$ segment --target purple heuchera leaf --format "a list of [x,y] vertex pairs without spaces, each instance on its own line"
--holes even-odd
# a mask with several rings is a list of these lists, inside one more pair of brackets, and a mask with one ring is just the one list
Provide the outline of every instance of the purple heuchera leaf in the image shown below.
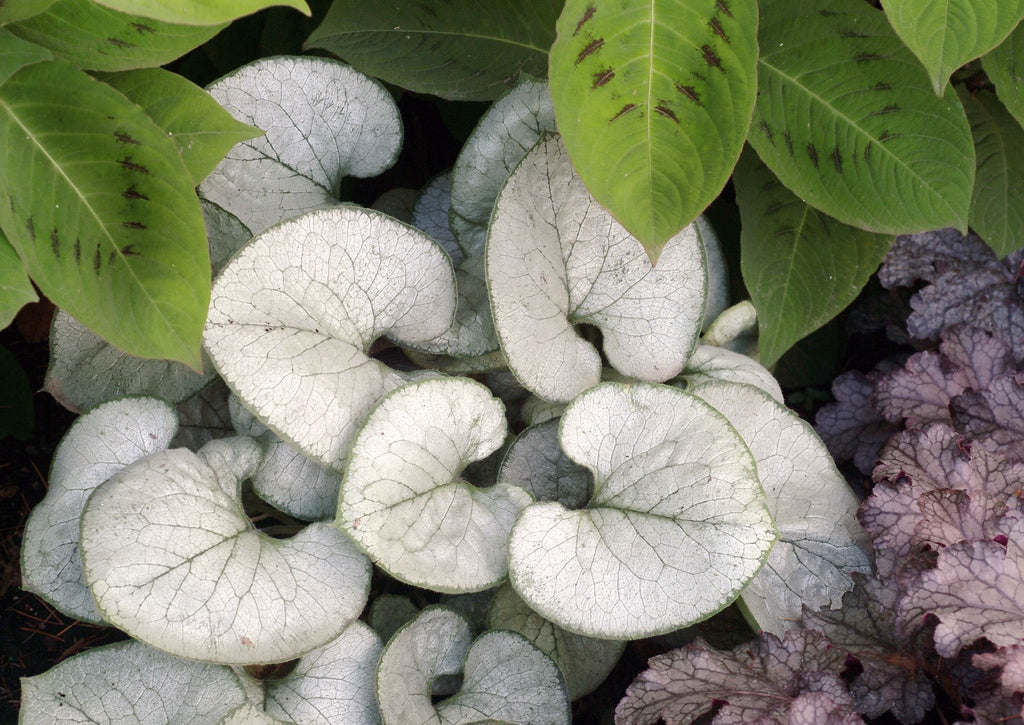
[[862,474],[870,474],[884,445],[896,431],[897,427],[885,421],[872,405],[871,398],[875,383],[884,373],[875,370],[866,375],[855,370],[840,375],[833,381],[832,390],[835,402],[821,408],[816,415],[815,427],[835,459],[840,462],[851,460]]
[[1014,695],[1024,695],[1024,643],[1004,647],[990,653],[975,654],[971,660],[976,667],[987,670],[1001,667],[1000,678],[1000,684],[1007,696]]
[[980,329],[962,325],[955,325],[941,333],[942,342],[938,352],[927,351],[913,355],[902,368],[889,373],[877,383],[873,399],[874,407],[888,420],[895,422],[905,419],[907,427],[920,428],[931,422],[951,422],[949,407],[951,399],[969,389],[981,390],[1013,368],[1013,359],[1009,347],[997,336]]
[[926,340],[936,340],[941,331],[957,323],[965,323],[996,334],[1012,346],[1014,359],[1018,362],[1024,361],[1024,306],[1018,282],[1020,255],[1015,254],[1000,263],[993,253],[975,234],[964,237],[954,230],[947,229],[942,231],[899,237],[879,271],[879,278],[885,287],[906,286],[917,280],[930,282],[911,299],[912,312],[906,324],[911,337]]
[[902,628],[895,616],[895,605],[901,593],[893,577],[882,579],[854,573],[855,587],[844,595],[842,607],[838,610],[823,608],[816,612],[804,609],[803,626],[821,633],[833,643],[858,659],[864,669],[849,686],[857,712],[875,719],[890,710],[902,723],[918,723],[934,705],[934,692],[931,682],[924,673],[921,660],[917,657],[919,637],[931,635],[920,627],[909,631]]
[[[824,706],[831,717],[847,717],[853,713],[852,703],[839,676],[845,664],[845,653],[832,645],[819,633],[808,630],[789,630],[783,640],[763,631],[757,639],[727,652],[715,650],[699,639],[683,648],[649,659],[649,667],[634,680],[616,709],[616,725],[652,725],[662,720],[669,725],[687,723],[721,705],[713,723],[786,722],[792,715],[803,717],[814,707]],[[820,693],[826,696],[797,704],[801,695]],[[854,720],[828,720],[825,722],[858,722]]]
[[920,612],[935,614],[939,620],[935,633],[935,649],[942,657],[952,658],[964,646],[984,637],[997,646],[1015,645],[1024,641],[1024,514],[1007,515],[1004,521],[1006,544],[991,540],[962,542],[948,547],[939,553],[936,568],[923,572],[914,588],[900,601],[901,616],[909,618]]
[[879,576],[897,575],[902,582],[911,579],[918,571],[931,566],[931,560],[921,557],[922,553],[962,541],[988,540],[1002,533],[1001,520],[1007,511],[1022,506],[1017,493],[1024,485],[1024,464],[1010,462],[978,445],[971,445],[959,434],[944,424],[935,424],[921,431],[906,431],[894,436],[883,452],[873,475],[876,485],[858,513],[858,518],[873,540]]
[[986,389],[967,391],[952,400],[950,406],[953,421],[957,429],[967,436],[997,451],[1005,457],[1024,460],[1024,372],[1011,375],[1006,375],[991,382]]

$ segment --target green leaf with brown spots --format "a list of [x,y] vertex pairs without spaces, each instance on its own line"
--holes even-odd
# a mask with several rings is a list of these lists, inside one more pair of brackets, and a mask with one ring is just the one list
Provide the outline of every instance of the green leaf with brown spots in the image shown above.
[[170,23],[190,25],[214,25],[229,22],[268,7],[281,5],[293,8],[307,15],[311,14],[307,3],[302,0],[98,0],[97,4],[103,5],[112,9]]
[[977,158],[977,176],[971,208],[970,226],[1001,258],[1024,245],[1024,159],[1021,154],[1024,144],[1024,130],[993,93],[983,90],[972,95],[960,87],[960,97],[971,123]]
[[106,340],[139,357],[176,359],[196,368],[200,366],[200,341],[209,299],[210,267],[203,218],[190,175],[172,141],[142,110],[116,91],[60,60],[27,65],[0,87],[0,169],[0,225],[34,281],[48,297]]
[[263,134],[261,130],[236,120],[207,92],[181,76],[159,68],[147,68],[127,71],[115,74],[103,74],[99,77],[145,110],[154,121],[167,132],[177,147],[196,185],[205,179],[236,143],[254,138]]
[[201,27],[161,22],[103,7],[89,0],[59,0],[42,13],[6,27],[15,35],[49,49],[56,55],[83,69],[111,71],[163,65],[204,43],[226,26],[222,25]]
[[418,0],[400,3],[383,3],[378,0],[334,0],[321,24],[308,38],[305,47],[329,51],[363,73],[410,90],[437,95],[452,100],[493,100],[512,87],[521,71],[537,77],[545,75],[549,48],[554,38],[554,25],[562,5],[562,0],[498,0],[480,3],[475,0]]
[[826,323],[853,301],[885,256],[893,240],[892,236],[872,233],[843,224],[808,205],[783,185],[748,148],[741,157],[734,178],[742,226],[741,240],[742,274],[757,312],[760,362],[770,368],[796,342]]
[[758,12],[756,0],[632,0],[616,3],[600,3],[593,0],[568,0],[557,24],[558,37],[551,50],[549,79],[557,124],[574,166],[593,196],[643,244],[654,261],[666,241],[698,216],[722,190],[743,147],[755,98]]
[[814,4],[787,0],[762,0],[757,102],[748,140],[764,162],[785,185],[809,204],[844,223],[878,233],[900,234],[953,226],[965,231],[974,178],[974,150],[967,118],[952,89],[942,98],[936,97],[924,70],[888,25],[884,15],[860,0],[823,0]]
[[966,63],[987,53],[1002,42],[1024,16],[1024,0],[946,0],[939,2],[932,0],[884,0],[883,7],[889,22],[897,34],[918,58],[927,71],[936,94],[942,96],[952,72]]

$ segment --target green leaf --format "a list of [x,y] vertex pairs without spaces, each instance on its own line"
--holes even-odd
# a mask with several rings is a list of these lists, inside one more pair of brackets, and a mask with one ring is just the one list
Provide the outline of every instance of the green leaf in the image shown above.
[[492,100],[508,89],[521,71],[541,77],[546,74],[548,49],[554,39],[554,25],[562,4],[560,0],[523,0],[482,3],[465,0],[384,4],[374,0],[335,0],[319,27],[310,36],[304,47],[330,51],[364,73],[414,91],[433,94],[452,100]]
[[692,220],[719,194],[730,174],[746,137],[755,97],[757,6],[755,0],[646,0],[597,6],[591,0],[569,0],[558,22],[558,37],[550,52],[550,84],[558,125],[575,167],[594,197],[642,242],[654,261],[667,240]]
[[985,54],[998,45],[1014,28],[1024,15],[1024,0],[1000,0],[996,2],[973,0],[947,0],[941,3],[930,0],[884,0],[884,9],[889,22],[897,34],[918,58],[927,70],[936,94],[941,96],[952,73],[962,65]]
[[1000,258],[1021,247],[1024,241],[1024,158],[1020,157],[1024,145],[1024,130],[992,92],[982,91],[972,95],[960,88],[960,95],[972,127],[977,160],[976,180],[972,202],[970,220],[971,228],[988,243]]
[[50,51],[33,43],[22,40],[11,33],[5,28],[0,28],[0,86],[21,68],[34,63],[53,59],[53,55]]
[[32,16],[42,12],[54,2],[54,0],[7,0],[0,5],[0,26],[21,20]]
[[210,268],[203,219],[190,176],[171,141],[142,111],[114,90],[59,60],[25,67],[0,88],[0,166],[9,171],[0,176],[0,223],[34,281],[52,300],[98,334],[136,356],[177,359],[197,369],[200,365],[200,341],[209,299]]
[[999,46],[982,59],[982,66],[995,86],[998,97],[1020,124],[1024,126],[1024,25],[1020,25]]
[[762,364],[770,367],[796,342],[830,320],[854,299],[881,262],[892,243],[892,237],[865,231],[841,223],[803,202],[773,176],[751,151],[742,155],[733,179],[742,221],[741,241],[743,278],[757,311],[759,334],[759,351]]
[[98,4],[116,10],[170,23],[189,25],[213,25],[225,23],[268,7],[282,5],[296,9],[305,14],[310,15],[309,7],[303,0],[102,0],[97,0]]
[[953,226],[965,231],[974,173],[974,154],[967,117],[951,90],[944,98],[936,98],[919,63],[892,32],[882,13],[857,0],[830,0],[806,5],[785,0],[763,0],[760,36],[759,89],[749,141],[758,154],[784,184],[811,205],[845,223],[879,233],[900,234]]
[[239,142],[263,135],[261,130],[236,120],[204,90],[177,74],[157,68],[128,71],[117,74],[103,74],[99,77],[145,110],[150,117],[172,138],[192,176],[194,184],[198,185],[217,165],[232,146]]
[[225,26],[199,27],[161,22],[102,7],[89,0],[59,0],[43,13],[7,27],[16,35],[50,49],[58,56],[81,68],[111,71],[162,65],[175,59],[210,39]]
[[0,229],[0,329],[8,326],[23,305],[38,299],[19,257]]

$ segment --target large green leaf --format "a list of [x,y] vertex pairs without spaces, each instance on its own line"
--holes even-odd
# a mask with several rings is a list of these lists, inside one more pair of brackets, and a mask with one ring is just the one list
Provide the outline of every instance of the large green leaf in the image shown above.
[[25,304],[36,300],[37,296],[17,254],[0,229],[0,330],[10,324],[21,307]]
[[757,310],[760,360],[770,367],[797,341],[829,321],[855,298],[884,257],[892,242],[892,236],[872,233],[843,224],[808,205],[790,191],[748,150],[741,156],[734,179],[742,223],[742,275]]
[[968,121],[952,90],[941,99],[935,96],[919,63],[894,34],[882,13],[857,0],[829,0],[819,3],[802,3],[791,0],[762,0],[758,97],[749,142],[781,181],[809,204],[845,223],[879,233],[899,234],[952,226],[966,230],[974,170],[974,154]]
[[52,59],[53,55],[50,51],[40,46],[21,39],[11,33],[5,28],[0,28],[0,85],[4,82],[19,69],[30,64]]
[[98,4],[117,10],[171,23],[190,25],[214,25],[228,22],[271,6],[282,5],[297,9],[307,15],[311,13],[305,0],[98,0]]
[[15,35],[50,49],[58,56],[82,68],[111,71],[165,64],[207,41],[222,29],[224,25],[201,27],[166,23],[102,7],[89,0],[59,0],[44,12],[8,27]]
[[188,80],[174,73],[158,68],[147,68],[100,76],[103,80],[143,108],[152,119],[174,140],[196,186],[210,173],[236,143],[263,135],[261,130],[236,120],[208,93]]
[[558,36],[550,55],[550,85],[558,124],[574,166],[592,194],[643,244],[654,261],[666,241],[692,220],[718,195],[730,174],[746,137],[755,97],[757,5],[754,0],[644,0],[596,5],[589,0],[569,0],[558,22]]
[[459,0],[440,3],[429,0],[401,3],[381,3],[376,0],[335,0],[322,23],[307,40],[306,47],[330,51],[364,73],[411,90],[438,95],[453,100],[492,100],[507,90],[521,71],[540,76],[546,73],[548,49],[554,39],[554,25],[562,4],[561,0],[493,0],[487,3]]
[[1024,130],[993,93],[984,90],[972,95],[963,90],[960,95],[972,127],[977,159],[976,181],[971,207],[970,226],[1001,258],[1024,245],[1024,157],[1020,154],[1024,146]]
[[946,0],[942,2],[931,0],[885,0],[883,4],[886,16],[894,30],[919,59],[927,70],[936,94],[942,96],[951,73],[964,64],[985,54],[998,45],[1014,28],[1024,15],[1024,0]]
[[106,85],[92,79],[61,60],[25,66],[0,89],[0,168],[0,223],[34,281],[55,302],[101,336],[137,356],[176,359],[196,368],[200,367],[200,341],[209,298],[210,265],[202,216],[189,174],[170,138],[139,108]]
[[1024,23],[1016,28],[1001,44],[982,59],[982,64],[991,81],[995,84],[998,97],[1020,124],[1024,125]]

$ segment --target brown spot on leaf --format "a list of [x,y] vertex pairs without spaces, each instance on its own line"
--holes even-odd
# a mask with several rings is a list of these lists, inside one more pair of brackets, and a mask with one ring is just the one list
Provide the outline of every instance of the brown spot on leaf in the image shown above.
[[76,237],[73,247],[73,254],[76,264],[80,264],[81,260],[81,240]]
[[870,163],[871,154],[873,145],[873,142],[869,141],[865,147],[863,155],[866,162]]
[[614,78],[615,74],[614,70],[610,69],[603,69],[594,75],[594,81],[592,87],[595,89],[604,85]]
[[783,137],[788,151],[791,156],[795,155],[794,154],[794,149],[791,136],[788,130],[783,132]]
[[712,31],[727,44],[729,44],[729,39],[717,17],[713,17],[707,22]]
[[685,86],[678,83],[675,83],[676,90],[685,96],[692,102],[699,106],[704,106],[696,90],[693,86]]
[[885,130],[879,137],[879,142],[884,144],[886,142],[896,137],[898,134],[890,132],[889,130]]
[[664,105],[665,101],[660,101],[658,105],[654,109],[655,112],[673,121],[677,124],[679,124],[679,120],[676,114],[671,109]]
[[613,122],[635,109],[637,107],[636,104],[630,103],[623,106],[609,121],[609,123]]
[[815,168],[819,167],[818,166],[818,155],[816,147],[811,143],[807,143],[807,152],[808,156]]
[[147,196],[139,191],[135,185],[132,185],[120,195],[124,198],[131,200],[150,200]]
[[716,0],[716,6],[718,10],[724,14],[729,17],[733,17],[733,16],[729,8],[728,2],[725,0]]
[[34,240],[35,237],[34,222],[33,218],[31,216],[27,218],[26,225],[26,229],[30,237]]
[[884,82],[877,82],[870,87],[871,90],[882,91],[887,91],[892,89],[891,84]]
[[122,222],[122,227],[130,229],[139,230],[144,230],[148,228],[145,224],[137,221],[128,221],[126,222]]
[[901,110],[901,106],[897,104],[888,104],[882,108],[869,114],[868,113],[868,117],[883,115]]
[[149,174],[149,169],[134,162],[131,156],[127,156],[118,162],[125,170],[145,174]]
[[140,252],[136,251],[134,244],[129,244],[122,248],[121,251],[122,255],[127,256],[139,256]]
[[588,6],[580,20],[578,22],[573,33],[574,36],[578,34],[583,25],[589,21],[593,17],[596,12],[596,8],[592,5]]
[[704,62],[710,67],[716,68],[724,73],[725,72],[720,59],[717,55],[714,50],[709,44],[705,44],[700,49]]
[[100,250],[97,246],[94,254],[93,265],[94,272],[97,274],[100,272],[102,260]]
[[830,157],[837,172],[841,175],[843,170],[842,159],[839,148],[835,147],[831,153]]
[[839,32],[839,36],[844,39],[863,39],[869,37],[868,35],[861,32],[849,30],[842,30]]
[[116,140],[123,144],[139,145],[139,142],[126,132],[122,131],[116,131],[114,134]]
[[771,128],[767,124],[764,120],[759,122],[759,129],[764,135],[768,141],[774,145],[774,134]]
[[125,49],[134,47],[134,45],[130,43],[117,38],[109,37],[105,39],[111,44],[119,48]]
[[156,32],[154,28],[145,24],[136,22],[132,22],[131,25],[138,33],[143,34],[151,34]]
[[875,53],[863,53],[854,57],[853,60],[858,63],[863,63],[881,60],[883,60],[883,56],[879,54]]
[[60,259],[60,246],[57,228],[53,228],[50,235],[51,247],[53,253],[56,258]]
[[598,38],[590,41],[580,52],[575,61],[575,66],[582,62],[585,58],[598,50],[604,45],[604,38]]

